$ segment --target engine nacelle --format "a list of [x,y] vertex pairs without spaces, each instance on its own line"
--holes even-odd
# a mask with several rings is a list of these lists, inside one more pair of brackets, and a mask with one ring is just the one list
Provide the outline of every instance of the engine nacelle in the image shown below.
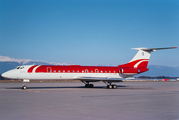
[[133,75],[141,73],[140,72],[140,70],[139,69],[131,68],[121,68],[119,71],[119,73],[126,75]]

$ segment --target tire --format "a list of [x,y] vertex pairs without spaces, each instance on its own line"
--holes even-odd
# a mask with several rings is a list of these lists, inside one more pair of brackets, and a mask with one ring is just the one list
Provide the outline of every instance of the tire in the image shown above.
[[92,84],[90,84],[89,87],[92,88],[95,86]]
[[28,88],[25,86],[23,86],[22,89],[25,90]]
[[89,84],[85,84],[85,87],[88,88],[90,87]]
[[113,89],[116,89],[117,87],[114,83],[112,86]]
[[108,85],[108,88],[111,89],[112,89],[112,85]]

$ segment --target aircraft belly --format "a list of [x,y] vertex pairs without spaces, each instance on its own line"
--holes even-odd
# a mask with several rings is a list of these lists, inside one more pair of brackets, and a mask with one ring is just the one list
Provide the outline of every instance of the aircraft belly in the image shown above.
[[118,75],[120,74],[114,73],[115,74],[107,73],[51,73],[49,74],[45,73],[27,73],[23,75],[21,75],[21,79],[44,79],[42,80],[49,79],[47,80],[52,79],[60,79],[58,80],[63,79],[72,79],[76,77],[105,77],[114,78],[118,77],[116,78],[120,78],[122,77]]

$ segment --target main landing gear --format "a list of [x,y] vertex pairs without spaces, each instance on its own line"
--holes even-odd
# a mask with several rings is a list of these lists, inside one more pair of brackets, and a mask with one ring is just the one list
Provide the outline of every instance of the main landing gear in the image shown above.
[[105,84],[107,84],[107,88],[110,89],[116,89],[118,87],[114,84],[111,83],[113,82],[108,82],[104,81]]
[[93,88],[95,86],[92,84],[85,84],[85,87],[88,88]]
[[82,81],[85,85],[86,88],[93,88],[95,86],[93,84],[89,84],[89,82],[87,81]]
[[[108,82],[104,81],[104,82],[107,86],[108,89],[116,89],[118,87],[114,84],[111,83],[113,82]],[[93,88],[95,86],[93,84],[89,84],[89,81],[82,81],[85,85],[86,88]]]
[[114,84],[112,85],[107,85],[107,88],[110,89],[116,89],[118,87]]

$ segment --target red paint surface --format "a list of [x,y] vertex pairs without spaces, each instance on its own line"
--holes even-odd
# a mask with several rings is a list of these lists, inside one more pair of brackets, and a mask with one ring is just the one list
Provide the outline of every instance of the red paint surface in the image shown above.
[[47,72],[47,68],[50,67],[52,70],[52,72],[59,72],[59,69],[61,73],[84,73],[88,72],[86,73],[102,73],[100,72],[105,73],[117,73],[119,69],[118,67],[109,67],[93,66],[81,66],[77,65],[79,66],[72,65],[68,66],[52,65],[48,66],[50,65],[41,65],[43,66],[39,66],[36,70],[35,72],[38,73],[42,72],[45,73]]
[[35,66],[30,67],[27,72],[30,73],[32,73],[33,69],[38,65],[33,65]]
[[[117,66],[122,68],[126,67],[129,68],[133,68],[135,64],[136,65],[138,62],[142,61],[138,66],[137,68],[147,68],[148,62],[148,59],[140,59],[138,60],[137,60],[130,62],[126,64],[121,65]],[[147,61],[143,61],[143,60],[147,60]]]
[[[147,66],[148,62],[149,61],[143,61],[144,60],[149,60],[147,59],[142,59],[134,61],[133,61],[126,64],[120,65],[115,67],[105,66],[88,66],[72,65],[67,66],[59,65],[42,65],[37,68],[35,72],[38,73],[45,73],[49,72],[56,73],[122,73],[120,74],[134,73],[136,74],[144,72],[148,70]],[[32,73],[33,69],[38,65],[33,65],[35,66],[30,67],[28,71],[28,73]],[[141,61],[142,61],[135,69],[134,66]],[[50,70],[50,71],[48,70],[49,68]]]

